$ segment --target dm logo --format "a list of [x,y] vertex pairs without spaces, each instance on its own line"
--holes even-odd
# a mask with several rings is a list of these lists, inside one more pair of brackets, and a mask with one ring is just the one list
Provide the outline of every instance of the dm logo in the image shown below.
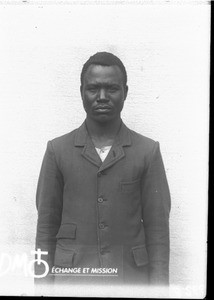
[[[48,255],[48,251],[41,251],[41,249],[37,249],[36,251],[31,251],[31,254],[35,255],[35,259],[29,261],[28,257],[26,253],[24,253],[20,255],[16,254],[15,257],[10,257],[12,256],[7,253],[1,253],[0,256],[0,277],[10,272],[14,272],[15,270],[19,268],[23,268],[23,269],[25,276],[30,276],[36,278],[42,278],[46,276],[48,274],[49,270],[49,266],[47,262],[40,257],[43,255]],[[45,268],[44,273],[39,275],[34,274],[33,268],[35,263],[39,265],[43,264]]]

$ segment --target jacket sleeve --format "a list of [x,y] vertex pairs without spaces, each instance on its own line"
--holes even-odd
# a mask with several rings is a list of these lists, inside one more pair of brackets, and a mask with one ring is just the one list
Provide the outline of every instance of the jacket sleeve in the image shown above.
[[143,177],[142,198],[142,212],[144,228],[145,228],[146,243],[149,259],[149,268],[150,284],[159,285],[169,285],[169,216],[171,205],[170,193],[160,150],[159,143],[156,142],[153,149],[148,166]]
[[[48,255],[42,255],[41,259],[47,261],[49,268],[49,273],[54,263],[54,257],[56,245],[56,235],[60,226],[61,220],[62,209],[63,191],[63,177],[57,165],[53,148],[52,144],[49,140],[47,147],[43,160],[38,182],[37,188],[36,199],[36,205],[38,213],[37,229],[36,234],[36,250],[41,248],[41,251],[48,251]],[[42,262],[41,264],[35,263],[35,275],[39,275],[44,274],[44,265]],[[35,279],[35,283],[51,283],[54,277],[49,274],[45,278]]]

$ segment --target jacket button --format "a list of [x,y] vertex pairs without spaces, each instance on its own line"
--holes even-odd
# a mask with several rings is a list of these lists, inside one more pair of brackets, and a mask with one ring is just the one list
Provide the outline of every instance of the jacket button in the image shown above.
[[101,249],[100,252],[101,255],[104,255],[106,253],[104,249]]
[[100,223],[99,226],[100,229],[104,229],[105,225],[102,223]]
[[105,200],[101,197],[99,197],[98,200],[99,203],[101,203]]
[[102,255],[110,252],[109,245],[107,245],[103,247],[100,249],[100,252]]
[[106,175],[106,173],[103,169],[103,171],[99,171],[97,174],[99,177],[103,175]]

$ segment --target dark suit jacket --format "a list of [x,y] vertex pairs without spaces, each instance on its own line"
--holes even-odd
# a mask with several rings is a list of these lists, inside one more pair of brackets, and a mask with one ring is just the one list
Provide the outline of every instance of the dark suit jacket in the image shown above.
[[79,128],[67,134],[48,142],[47,149],[43,161],[37,188],[37,199],[38,219],[36,241],[36,248],[48,251],[48,260],[49,266],[71,267],[118,268],[119,272],[119,277],[124,282],[132,282],[156,284],[168,284],[169,278],[169,226],[170,196],[167,181],[158,143],[129,129],[122,123],[121,127],[113,145],[105,161],[102,163],[83,123]]

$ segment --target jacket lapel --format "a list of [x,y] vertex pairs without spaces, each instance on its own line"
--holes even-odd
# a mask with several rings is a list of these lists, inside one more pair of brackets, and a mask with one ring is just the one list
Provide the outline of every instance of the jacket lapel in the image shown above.
[[125,155],[124,151],[121,145],[113,145],[111,149],[106,158],[100,167],[99,171],[102,171],[110,167],[116,163],[125,156]]
[[82,153],[81,153],[83,157],[98,167],[99,167],[99,171],[102,171],[110,167],[116,163],[125,156],[124,150],[123,147],[126,146],[130,146],[131,144],[130,130],[126,127],[124,123],[122,121],[120,129],[116,137],[113,145],[104,162],[102,162],[98,154],[97,153],[93,143],[87,131],[86,127],[85,122],[77,129],[77,133],[75,139],[75,146],[78,147],[84,147]]
[[88,139],[88,140],[84,148],[83,147],[82,156],[84,157],[92,163],[99,167],[101,166],[102,162],[95,148],[93,143],[90,138],[89,136]]
[[117,135],[110,151],[108,155],[102,164],[100,168],[100,171],[104,170],[114,165],[115,164],[124,157],[125,157],[125,153],[123,147],[130,146],[131,144],[130,130],[126,127],[124,123],[122,121],[120,129]]
[[77,132],[75,138],[75,146],[78,147],[83,147],[83,149],[81,155],[86,159],[98,167],[100,167],[102,163],[102,162],[98,154],[97,153],[93,143],[87,131],[87,129],[85,123],[85,121],[77,130]]

